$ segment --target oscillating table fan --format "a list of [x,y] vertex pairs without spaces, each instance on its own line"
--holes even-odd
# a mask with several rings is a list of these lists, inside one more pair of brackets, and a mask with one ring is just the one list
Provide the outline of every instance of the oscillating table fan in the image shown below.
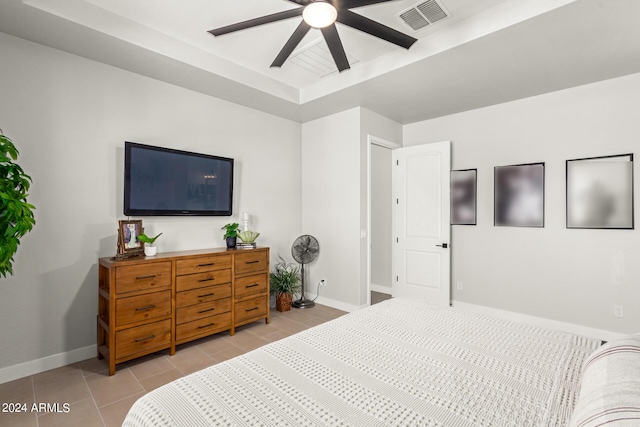
[[295,261],[301,264],[301,298],[292,303],[293,307],[300,308],[310,308],[316,305],[314,302],[305,299],[305,280],[304,265],[314,261],[317,257],[319,253],[319,244],[316,238],[310,235],[302,235],[295,240],[292,246],[292,255]]

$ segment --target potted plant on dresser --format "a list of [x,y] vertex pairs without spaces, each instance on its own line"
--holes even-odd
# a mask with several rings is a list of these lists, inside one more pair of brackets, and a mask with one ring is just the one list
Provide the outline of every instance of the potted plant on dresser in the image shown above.
[[278,262],[274,265],[273,270],[270,274],[270,289],[271,295],[275,295],[276,299],[276,309],[281,312],[290,311],[294,293],[299,293],[301,289],[300,280],[300,269],[296,264],[288,263],[280,256],[278,256]]
[[224,237],[222,238],[226,240],[226,244],[227,248],[235,248],[236,246],[237,239],[239,232],[239,223],[228,223],[221,228],[225,230]]
[[144,232],[137,236],[137,239],[145,244],[144,251],[146,256],[155,256],[157,253],[157,248],[154,244],[155,242],[162,233],[160,233],[154,237],[149,237]]

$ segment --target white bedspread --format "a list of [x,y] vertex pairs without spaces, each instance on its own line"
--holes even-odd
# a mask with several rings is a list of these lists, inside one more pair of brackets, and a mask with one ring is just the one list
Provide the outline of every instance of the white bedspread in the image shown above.
[[585,358],[599,345],[598,341],[512,322],[453,308],[442,308],[402,299],[393,299],[342,317],[175,381],[151,392],[139,399],[130,410],[123,426],[407,426],[485,426],[542,427],[567,425],[577,397],[581,366]]

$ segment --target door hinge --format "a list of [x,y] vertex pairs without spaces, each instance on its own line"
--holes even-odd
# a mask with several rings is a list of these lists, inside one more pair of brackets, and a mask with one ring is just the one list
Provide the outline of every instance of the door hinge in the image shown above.
[[399,199],[396,199],[396,203],[399,204]]
[[397,283],[399,280],[397,275],[396,278]]
[[397,236],[396,241],[398,243],[399,243],[399,239]]
[[396,161],[397,166],[399,166],[399,160]]

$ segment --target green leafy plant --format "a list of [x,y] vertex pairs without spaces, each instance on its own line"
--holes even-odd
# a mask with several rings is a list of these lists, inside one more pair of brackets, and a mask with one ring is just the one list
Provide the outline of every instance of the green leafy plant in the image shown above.
[[270,293],[277,296],[283,293],[293,295],[301,291],[300,279],[300,269],[296,264],[288,263],[280,256],[278,256],[278,262],[273,266],[273,270],[270,274]]
[[222,227],[221,229],[225,229],[225,233],[223,239],[226,239],[230,237],[237,237],[239,232],[238,227],[239,229],[239,224],[237,223],[229,223]]
[[138,241],[140,241],[146,244],[153,245],[160,235],[164,233],[160,233],[154,237],[150,237],[145,234],[146,233],[142,233],[137,236]]
[[32,229],[35,224],[33,211],[35,207],[27,202],[28,191],[32,181],[30,176],[24,173],[23,169],[14,162],[18,157],[19,153],[11,140],[0,132],[0,275],[6,277],[7,273],[13,274],[12,264],[14,255],[17,251],[21,238]]

